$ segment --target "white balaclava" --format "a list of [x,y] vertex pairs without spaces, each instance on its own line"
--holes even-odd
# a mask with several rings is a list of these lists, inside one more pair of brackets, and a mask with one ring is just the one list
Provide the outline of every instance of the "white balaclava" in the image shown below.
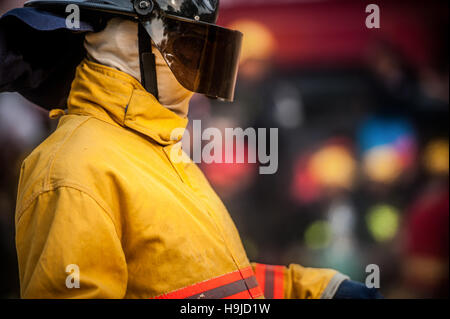
[[[87,51],[87,58],[92,61],[124,72],[132,76],[141,82],[141,78],[139,54],[138,28],[138,24],[132,21],[119,18],[113,18],[108,23],[105,29],[100,32],[87,34],[84,45]],[[182,117],[186,119],[189,108],[189,102],[193,94],[182,86],[177,80],[160,53],[153,45],[152,50],[156,58],[156,64],[157,82],[159,94],[159,102],[165,107]]]

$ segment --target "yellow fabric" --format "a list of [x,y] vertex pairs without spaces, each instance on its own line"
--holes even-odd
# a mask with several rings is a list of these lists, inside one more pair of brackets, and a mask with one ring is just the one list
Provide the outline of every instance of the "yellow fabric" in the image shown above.
[[291,265],[285,269],[285,274],[284,276],[285,280],[284,293],[285,299],[320,299],[332,278],[337,275],[336,271],[329,269],[306,268],[299,265]]
[[65,115],[65,111],[61,109],[52,109],[54,110],[50,110],[49,114],[49,118],[54,120],[59,118],[64,115]]
[[[154,97],[145,91],[137,80],[122,72],[85,60],[79,65],[68,102],[69,110],[60,120],[57,130],[28,157],[22,164],[16,211],[16,237],[22,298],[151,298],[250,266],[237,231],[226,209],[195,163],[174,163],[170,155],[177,142],[169,140],[173,129],[186,127],[187,121],[160,105]],[[330,279],[331,273],[307,270],[295,265],[286,275],[287,297],[318,297]],[[66,284],[66,266],[75,264],[80,269],[80,288],[67,289]]]
[[[294,264],[292,264],[287,267],[281,267],[283,270],[283,293],[284,299],[322,299],[320,298],[328,299],[324,294],[325,290],[336,288],[330,286],[330,283],[333,278],[338,280],[335,284],[340,284],[344,279],[348,279],[347,277],[338,273],[334,270],[329,269],[307,268]],[[253,271],[258,274],[257,263],[252,263]],[[263,292],[265,287],[261,286]],[[281,283],[272,283],[275,285]]]

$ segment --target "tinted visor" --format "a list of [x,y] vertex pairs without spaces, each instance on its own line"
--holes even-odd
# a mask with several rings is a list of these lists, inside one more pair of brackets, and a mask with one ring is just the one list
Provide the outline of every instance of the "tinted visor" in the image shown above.
[[199,22],[164,14],[155,9],[151,18],[142,23],[180,84],[190,91],[206,95],[210,97],[229,101],[233,101],[243,35],[239,32],[227,29],[211,24]]

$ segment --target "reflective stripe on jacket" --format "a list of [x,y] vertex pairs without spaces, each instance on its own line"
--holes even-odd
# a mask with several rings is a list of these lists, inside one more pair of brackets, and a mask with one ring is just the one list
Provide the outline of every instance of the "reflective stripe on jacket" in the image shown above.
[[[270,298],[312,298],[331,297],[344,277],[335,271],[304,268],[295,264],[287,268],[250,264],[235,226],[226,209],[196,165],[191,162],[173,161],[171,150],[179,143],[170,139],[173,129],[186,128],[187,122],[159,104],[155,98],[144,90],[139,82],[127,74],[92,62],[83,61],[78,68],[68,102],[69,112],[60,119],[58,127],[22,164],[16,212],[16,237],[22,298],[263,298],[263,292]],[[68,288],[77,278],[72,269],[79,269],[79,288]]]

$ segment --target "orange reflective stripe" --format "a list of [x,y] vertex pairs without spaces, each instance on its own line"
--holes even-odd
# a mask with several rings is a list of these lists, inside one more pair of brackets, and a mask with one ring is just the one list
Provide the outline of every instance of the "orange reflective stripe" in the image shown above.
[[254,275],[252,268],[250,267],[237,271],[203,282],[154,298],[157,299],[223,299],[227,298],[246,299],[250,299],[257,298],[262,296],[262,292]]
[[265,282],[265,278],[266,266],[262,264],[256,264],[255,267],[255,276],[258,282],[260,287],[263,289],[263,294],[264,292]]
[[274,299],[284,299],[284,271],[285,267],[281,266],[275,266],[273,271],[275,272],[274,277]]
[[[243,278],[249,278],[250,282],[248,283],[249,279],[246,279],[247,284],[251,298],[251,299],[255,299],[263,296],[263,293],[261,288],[256,278],[255,279],[255,274],[252,267],[249,267],[241,270],[241,274]],[[239,299],[241,298],[236,298]]]
[[259,284],[258,286],[250,289],[249,291],[253,299],[264,298],[262,290]]
[[243,278],[247,278],[255,275],[253,271],[252,267],[246,267],[248,268],[241,269],[240,272]]
[[268,299],[284,299],[284,266],[275,266],[259,264],[255,264],[255,275],[260,286],[262,287],[264,296]]

